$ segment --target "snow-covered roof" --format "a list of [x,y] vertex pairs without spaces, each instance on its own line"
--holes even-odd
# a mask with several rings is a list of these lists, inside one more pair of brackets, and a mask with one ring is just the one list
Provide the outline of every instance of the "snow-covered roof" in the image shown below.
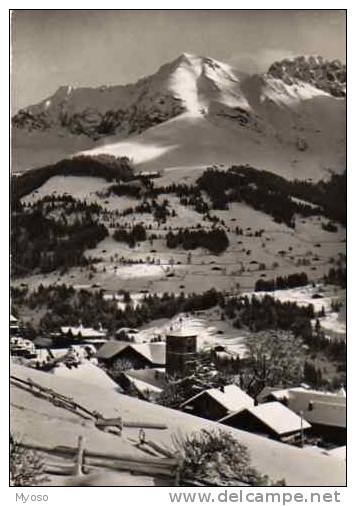
[[33,342],[31,340],[22,338],[23,337],[11,337],[10,340],[10,344],[12,349],[19,348],[24,348],[29,349],[34,351],[35,350],[35,346]]
[[344,392],[342,395],[308,389],[301,387],[294,388],[270,391],[270,395],[275,399],[279,401],[285,400],[291,410],[298,414],[303,412],[303,417],[311,423],[339,427],[346,427],[346,398]]
[[125,371],[123,374],[136,388],[138,391],[143,393],[147,392],[152,393],[156,393],[158,394],[162,392],[162,388],[160,388],[151,384],[136,378],[132,376],[129,372]]
[[226,359],[230,359],[234,358],[245,359],[249,357],[249,351],[244,345],[240,345],[238,344],[236,345],[226,346],[223,351],[215,351],[215,355],[219,358],[223,360]]
[[236,385],[235,384],[226,386],[222,389],[216,388],[209,389],[201,392],[197,394],[180,405],[183,407],[190,404],[200,397],[204,395],[208,395],[222,406],[229,412],[235,412],[247,407],[254,405],[254,400],[247,394]]
[[18,321],[18,320],[14,315],[10,314],[10,322],[13,323],[17,323]]
[[165,365],[166,361],[166,342],[157,342],[155,343],[143,343],[133,344],[132,346],[136,351],[144,356],[150,361],[154,364]]
[[100,347],[96,354],[97,358],[106,359],[111,359],[129,345],[131,343],[119,341],[108,341]]
[[153,364],[161,365],[165,365],[166,359],[166,343],[162,342],[152,343],[134,343],[115,341],[109,341],[102,346],[97,353],[96,357],[103,359],[110,359],[114,357],[120,353],[126,348],[130,348],[134,350]]
[[116,334],[118,334],[122,332],[135,334],[139,332],[138,329],[137,329],[130,327],[122,327],[116,331]]
[[143,369],[130,369],[124,372],[132,378],[137,379],[145,383],[158,388],[163,389],[167,385],[167,381],[165,378],[165,368],[147,368]]
[[118,392],[122,392],[122,390],[117,383],[110,378],[102,369],[89,361],[85,361],[80,364],[77,367],[68,369],[63,363],[51,370],[51,374],[67,378],[73,380],[84,382],[99,387],[112,389]]
[[239,411],[239,412],[230,414],[218,421],[221,423],[232,422],[236,416],[237,418],[244,412],[248,412],[267,426],[274,432],[279,435],[291,433],[298,431],[303,427],[303,429],[307,429],[311,427],[310,424],[285,406],[279,402],[272,402],[268,403],[246,408]]

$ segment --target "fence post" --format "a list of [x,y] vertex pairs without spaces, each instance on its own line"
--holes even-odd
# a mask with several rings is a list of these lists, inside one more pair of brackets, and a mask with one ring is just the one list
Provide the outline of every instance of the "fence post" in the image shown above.
[[77,453],[75,457],[74,472],[72,473],[76,476],[82,476],[83,474],[84,454],[84,437],[79,435],[78,440],[78,444]]
[[177,458],[177,464],[175,469],[174,486],[178,486],[180,485],[182,469],[183,469],[183,459],[181,455],[180,454]]

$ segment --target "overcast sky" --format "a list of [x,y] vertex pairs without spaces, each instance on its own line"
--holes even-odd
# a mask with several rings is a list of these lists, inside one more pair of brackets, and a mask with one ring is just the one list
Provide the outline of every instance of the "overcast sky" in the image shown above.
[[300,10],[236,11],[106,11],[90,10],[59,11],[24,10],[12,12],[12,94],[13,110],[35,103],[52,94],[60,85],[95,86],[103,84],[124,84],[136,81],[140,77],[154,73],[160,65],[174,59],[183,52],[207,56],[233,64],[241,70],[252,72],[267,70],[269,64],[278,59],[303,54],[319,54],[328,58],[338,58],[345,61],[345,11],[305,11]]

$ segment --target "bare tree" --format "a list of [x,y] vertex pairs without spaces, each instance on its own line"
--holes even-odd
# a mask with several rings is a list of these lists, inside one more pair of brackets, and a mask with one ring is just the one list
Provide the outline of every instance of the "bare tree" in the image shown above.
[[268,331],[255,334],[246,339],[246,344],[248,348],[251,362],[250,372],[246,374],[244,384],[248,391],[256,394],[266,386],[276,386],[278,385],[291,386],[299,384],[303,378],[303,366],[304,362],[303,343],[300,339],[295,337],[292,333],[280,331]]

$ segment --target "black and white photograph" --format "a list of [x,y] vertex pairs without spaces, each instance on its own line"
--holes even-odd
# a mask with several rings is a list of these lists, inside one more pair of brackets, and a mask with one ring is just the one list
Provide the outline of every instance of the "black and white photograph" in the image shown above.
[[[250,487],[346,487],[347,400],[346,295],[347,186],[346,171],[346,9],[180,9],[10,9],[10,75],[9,262],[10,441],[9,446],[10,487],[170,487],[175,491],[182,487],[238,487],[242,495]],[[168,502],[190,502],[179,495]]]

